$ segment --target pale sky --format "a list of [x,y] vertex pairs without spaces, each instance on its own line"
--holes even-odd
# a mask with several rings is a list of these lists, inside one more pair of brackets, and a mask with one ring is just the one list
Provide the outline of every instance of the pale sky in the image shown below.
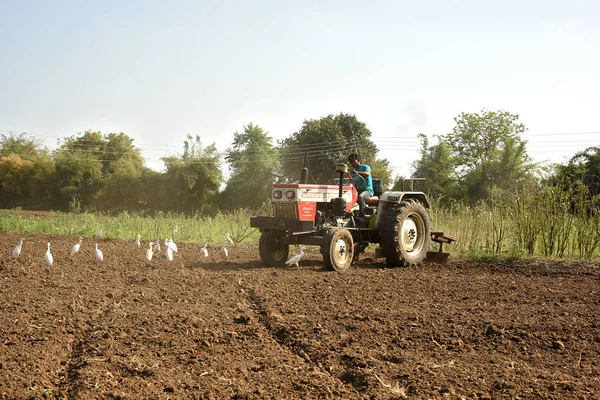
[[353,113],[371,129],[381,157],[389,158],[397,173],[408,175],[410,164],[418,155],[417,133],[432,135],[450,132],[459,113],[503,109],[518,115],[527,128],[528,151],[536,160],[567,161],[576,151],[600,144],[600,1],[591,1],[332,1],[8,1],[0,0],[0,133],[25,132],[42,139],[53,149],[58,138],[89,130],[127,133],[142,150],[150,168],[161,169],[160,157],[181,152],[187,134],[200,135],[205,145],[215,143],[221,151],[232,145],[233,133],[251,122],[264,128],[275,139],[285,138],[300,128],[304,119],[315,119],[340,112]]

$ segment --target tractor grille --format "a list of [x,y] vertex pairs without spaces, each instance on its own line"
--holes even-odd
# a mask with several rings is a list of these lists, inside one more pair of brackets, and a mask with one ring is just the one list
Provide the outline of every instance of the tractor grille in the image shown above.
[[298,219],[297,212],[297,203],[275,202],[273,204],[273,208],[274,216],[278,218]]

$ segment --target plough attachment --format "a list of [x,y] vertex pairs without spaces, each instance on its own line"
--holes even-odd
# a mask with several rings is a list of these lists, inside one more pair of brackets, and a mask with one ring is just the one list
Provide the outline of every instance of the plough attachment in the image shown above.
[[448,260],[449,254],[442,251],[443,244],[450,244],[458,240],[458,238],[454,236],[440,232],[431,232],[431,240],[440,244],[437,252],[428,251],[424,262],[440,263],[444,263]]

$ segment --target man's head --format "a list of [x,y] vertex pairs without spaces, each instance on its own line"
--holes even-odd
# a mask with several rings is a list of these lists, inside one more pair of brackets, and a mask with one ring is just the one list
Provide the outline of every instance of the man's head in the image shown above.
[[348,160],[353,167],[356,168],[359,166],[360,166],[360,156],[357,154],[353,153],[348,156]]

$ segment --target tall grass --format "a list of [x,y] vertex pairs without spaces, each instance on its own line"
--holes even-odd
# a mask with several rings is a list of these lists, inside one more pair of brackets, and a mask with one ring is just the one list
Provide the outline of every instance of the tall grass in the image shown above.
[[566,258],[590,260],[600,256],[600,214],[598,207],[600,196],[592,196],[580,185],[575,185],[572,189],[566,192],[558,188],[548,187],[528,187],[510,195],[493,194],[491,199],[473,206],[458,204],[436,208],[440,202],[433,202],[432,218],[434,230],[441,231],[457,236],[460,240],[451,246],[451,252],[467,256],[497,255],[515,257],[524,257],[528,256],[552,258]]
[[[553,187],[527,187],[520,191],[509,195],[494,192],[490,200],[480,202],[473,206],[457,203],[443,207],[438,199],[430,199],[433,230],[446,232],[460,239],[450,247],[451,253],[468,257],[487,256],[569,258],[589,260],[600,256],[600,196],[590,197],[581,185],[574,185],[573,189],[567,192]],[[225,243],[228,232],[235,242],[257,244],[260,236],[258,230],[250,227],[250,215],[272,215],[271,204],[267,202],[258,210],[240,210],[208,216],[198,213],[191,215],[158,212],[152,215],[124,212],[118,215],[78,212],[77,207],[70,213],[52,212],[42,215],[14,210],[0,211],[0,230],[28,234],[45,233],[92,237],[102,225],[104,238],[134,239],[139,233],[144,241],[171,238],[175,241],[220,244]]]
[[152,215],[124,212],[114,216],[106,213],[68,213],[50,212],[45,214],[25,212],[18,210],[5,210],[0,212],[0,230],[28,234],[55,234],[92,237],[102,226],[103,238],[135,239],[137,234],[141,235],[142,240],[151,240],[171,238],[175,241],[217,244],[225,243],[228,232],[235,243],[240,242],[254,243],[258,241],[259,235],[258,231],[250,227],[250,217],[258,212],[240,209],[230,213],[218,213],[213,216],[206,216],[198,213],[191,215],[158,212]]

